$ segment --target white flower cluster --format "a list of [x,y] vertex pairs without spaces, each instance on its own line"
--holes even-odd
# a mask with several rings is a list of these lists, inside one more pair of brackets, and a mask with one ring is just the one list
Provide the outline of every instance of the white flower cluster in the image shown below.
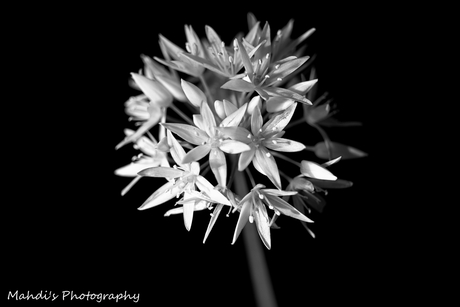
[[[123,191],[123,195],[142,177],[163,177],[167,182],[155,191],[139,209],[151,208],[177,197],[176,207],[168,211],[166,215],[182,213],[187,231],[191,228],[194,211],[214,208],[204,240],[206,239],[223,207],[228,206],[231,212],[240,212],[233,239],[234,243],[247,221],[255,222],[260,236],[266,247],[271,248],[270,228],[275,226],[274,221],[281,214],[298,219],[313,234],[306,224],[313,221],[304,214],[312,208],[320,212],[324,208],[325,201],[318,193],[330,188],[344,188],[353,185],[350,181],[338,179],[326,168],[341,159],[363,157],[365,153],[355,148],[331,141],[321,126],[347,126],[359,124],[338,122],[332,118],[331,103],[324,95],[316,98],[314,85],[317,81],[312,57],[300,55],[302,51],[301,45],[316,29],[312,29],[295,39],[289,38],[294,24],[292,20],[272,38],[269,23],[261,26],[253,14],[248,14],[249,32],[244,36],[237,36],[228,47],[211,27],[206,26],[206,39],[200,40],[191,26],[185,26],[186,42],[184,50],[161,35],[159,42],[164,58],[142,56],[145,68],[139,73],[132,73],[133,85],[143,93],[125,102],[127,115],[139,124],[136,131],[125,129],[126,137],[117,145],[117,149],[129,143],[142,152],[130,164],[115,170],[116,175],[135,177]],[[298,141],[284,138],[285,130],[300,124],[308,125],[318,130],[324,140],[314,146],[306,146]],[[320,164],[308,160],[294,161],[283,153],[304,151],[313,151],[317,157],[330,161]],[[300,171],[293,179],[279,170],[275,157],[298,166]],[[232,185],[236,179],[247,175],[251,184],[246,195],[239,195]],[[274,189],[255,182],[252,174],[254,170],[266,177]],[[299,103],[303,112],[299,120],[291,121]],[[210,181],[204,176],[210,168],[215,178]],[[288,182],[284,190],[281,175]],[[274,211],[270,219],[266,208]],[[154,131],[158,133],[158,138],[153,137]],[[306,70],[310,80],[305,80]]]

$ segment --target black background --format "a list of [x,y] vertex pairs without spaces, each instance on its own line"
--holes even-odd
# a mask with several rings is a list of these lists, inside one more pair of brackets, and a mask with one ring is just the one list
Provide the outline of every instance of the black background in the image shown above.
[[[326,198],[328,204],[322,214],[315,217],[315,239],[310,238],[300,224],[287,218],[280,219],[281,230],[272,230],[272,250],[265,252],[279,306],[314,306],[332,303],[360,303],[372,305],[404,291],[405,270],[399,271],[398,281],[389,284],[385,279],[395,261],[404,263],[392,226],[394,219],[388,211],[391,198],[382,182],[385,175],[381,150],[388,146],[390,138],[378,132],[379,124],[388,114],[381,111],[388,88],[381,78],[388,66],[390,20],[380,7],[336,6],[306,2],[289,4],[216,2],[209,5],[172,3],[165,5],[136,5],[97,7],[66,6],[52,11],[47,8],[28,8],[26,15],[20,14],[8,35],[14,46],[21,46],[10,64],[15,67],[9,92],[13,94],[6,106],[7,118],[5,147],[8,181],[6,187],[3,241],[5,298],[8,291],[28,291],[123,292],[140,293],[141,302],[157,306],[181,306],[187,303],[199,306],[254,306],[254,301],[242,240],[230,244],[237,217],[220,217],[206,244],[201,244],[209,217],[208,212],[197,212],[190,232],[185,231],[181,217],[162,217],[170,205],[166,204],[146,211],[136,210],[157,186],[155,180],[142,180],[123,198],[119,192],[130,180],[113,175],[115,169],[128,163],[135,153],[129,145],[115,152],[114,146],[123,138],[123,129],[129,125],[122,103],[137,92],[128,87],[129,74],[143,67],[139,55],[161,56],[157,43],[159,32],[180,46],[185,42],[183,24],[191,24],[200,37],[204,35],[204,25],[211,25],[228,44],[239,31],[247,32],[246,13],[252,11],[261,22],[269,21],[273,33],[285,25],[291,17],[295,19],[293,38],[314,26],[318,30],[308,41],[310,52],[316,52],[320,90],[331,93],[340,111],[337,118],[363,122],[363,127],[333,128],[327,130],[333,140],[354,146],[368,153],[367,158],[340,162],[331,169],[337,176],[355,182],[351,189],[330,191]],[[307,130],[316,141],[319,135],[313,130]],[[285,134],[295,140],[295,131]]]

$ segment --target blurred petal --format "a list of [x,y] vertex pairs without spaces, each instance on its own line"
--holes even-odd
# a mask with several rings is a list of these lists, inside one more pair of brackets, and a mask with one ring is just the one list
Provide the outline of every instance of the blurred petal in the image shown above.
[[156,177],[171,178],[175,178],[183,176],[185,172],[182,170],[173,168],[161,167],[150,167],[152,168],[147,168],[139,172],[138,175],[146,177]]
[[324,180],[335,180],[338,178],[337,177],[333,175],[330,171],[316,163],[310,161],[304,160],[302,162],[301,160],[301,165],[300,172],[304,175],[308,177]]
[[261,129],[263,122],[263,118],[260,112],[260,110],[258,106],[256,106],[251,116],[251,130],[253,135],[257,135],[262,131],[258,131]]
[[335,181],[327,180],[323,180],[311,178],[308,179],[316,186],[327,189],[334,188],[339,188],[337,189],[351,187],[353,184],[353,182],[341,179],[333,180]]
[[232,243],[233,244],[235,243],[242,230],[248,221],[250,213],[251,213],[252,206],[252,202],[251,195],[253,193],[249,193],[241,200],[242,206],[241,211],[238,219],[236,227],[234,233]]
[[271,244],[270,231],[269,220],[268,215],[266,209],[264,205],[258,205],[260,206],[255,206],[254,213],[254,217],[256,224],[257,230],[261,239],[265,246],[269,249],[271,248]]
[[285,110],[284,111],[284,112],[277,115],[273,117],[267,122],[265,124],[262,129],[267,133],[276,132],[282,131],[287,125],[290,121],[295,111],[297,104],[298,103],[294,103]]
[[[334,142],[328,141],[332,152],[332,158],[335,158],[341,156],[342,159],[350,159],[364,157],[368,154],[364,152],[353,147]],[[325,159],[329,159],[329,154],[325,142],[320,142],[315,145],[315,153],[317,157]]]
[[216,114],[220,117],[218,118],[224,119],[226,116],[224,107],[223,102],[224,101],[219,100],[215,100],[214,104],[214,108],[216,112]]
[[326,167],[328,167],[340,161],[341,159],[340,155],[339,157],[336,158],[321,164],[321,166]]
[[164,127],[178,135],[185,140],[190,143],[196,145],[201,145],[208,140],[209,136],[205,132],[198,128],[187,124],[169,123],[161,123]]
[[232,77],[224,71],[222,70],[211,61],[208,60],[201,57],[186,53],[183,53],[181,56],[186,58],[195,63],[216,73],[225,77]]
[[162,84],[157,81],[149,79],[141,75],[135,73],[131,73],[132,77],[136,83],[145,95],[150,99],[151,103],[157,104],[165,107],[169,106],[172,102],[173,98],[171,94]]
[[207,145],[200,145],[194,148],[187,153],[184,157],[182,161],[183,164],[187,164],[193,162],[201,160],[204,157],[209,153],[211,149],[211,145],[205,144]]
[[168,201],[175,197],[182,190],[177,186],[175,186],[173,181],[169,181],[154,192],[138,209],[139,210],[144,210],[158,205]]
[[246,103],[240,107],[230,114],[222,121],[220,125],[223,127],[232,127],[230,126],[236,127],[240,124],[246,112],[248,104]]
[[172,95],[175,99],[182,102],[186,102],[188,101],[185,95],[179,82],[178,81],[166,76],[160,75],[155,75],[155,79],[159,81]]
[[225,187],[226,187],[227,175],[227,165],[225,155],[222,151],[217,148],[212,148],[212,149],[209,156],[209,162],[211,169],[214,174],[217,181],[220,186]]
[[115,148],[118,149],[127,144],[131,142],[135,142],[139,138],[151,128],[157,124],[160,120],[161,118],[161,114],[155,114],[153,117],[153,115],[145,122],[138,128],[136,132],[126,137],[123,141],[118,144]]
[[198,87],[193,84],[182,79],[181,80],[181,85],[184,92],[187,98],[190,102],[193,105],[198,108],[200,108],[203,101],[207,101],[206,96]]
[[251,150],[250,146],[244,143],[238,141],[232,140],[225,140],[220,143],[219,149],[220,149],[225,152],[231,154],[237,154],[242,152]]
[[266,147],[273,150],[284,152],[296,152],[301,151],[305,149],[305,145],[299,142],[287,139],[281,138],[271,138],[271,139],[264,141],[263,144]]
[[298,83],[290,87],[289,88],[289,89],[302,95],[304,95],[311,90],[311,88],[315,85],[318,80],[319,79],[312,79],[314,80],[310,80]]
[[269,151],[262,146],[258,146],[260,147],[256,150],[253,162],[254,167],[261,173],[267,176],[278,189],[281,189],[281,182],[279,173],[277,165],[275,160],[273,156],[269,152]]
[[301,220],[301,221],[313,223],[313,221],[304,215],[288,203],[280,198],[275,196],[267,195],[265,199],[269,205],[273,206],[274,208],[283,214],[287,216]]
[[152,167],[152,165],[149,165],[137,163],[131,163],[115,170],[115,174],[119,176],[128,177],[133,177],[137,176],[138,172],[139,172],[147,168]]
[[295,102],[295,100],[283,97],[270,97],[266,102],[266,106],[267,112],[273,113],[283,111]]
[[211,231],[223,207],[223,205],[221,204],[217,204],[212,214],[203,240],[203,242],[204,244]]

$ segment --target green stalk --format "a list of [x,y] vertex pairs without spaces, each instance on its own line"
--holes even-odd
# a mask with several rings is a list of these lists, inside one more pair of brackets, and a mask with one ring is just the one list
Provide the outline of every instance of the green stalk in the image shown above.
[[[251,278],[257,305],[259,307],[276,307],[277,305],[266,261],[262,244],[255,227],[254,223],[248,223],[243,230],[243,235],[246,253],[250,271]],[[236,171],[234,179],[235,191],[241,198],[250,191],[249,190],[246,179],[243,172]]]

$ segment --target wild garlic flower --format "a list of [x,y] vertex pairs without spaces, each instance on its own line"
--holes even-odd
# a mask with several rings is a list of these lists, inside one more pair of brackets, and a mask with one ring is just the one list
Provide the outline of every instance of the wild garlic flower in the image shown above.
[[[267,248],[271,248],[270,228],[276,228],[274,222],[281,214],[300,220],[310,234],[314,235],[307,225],[313,221],[306,216],[313,209],[321,213],[326,203],[322,195],[331,189],[351,187],[352,182],[336,178],[327,168],[342,159],[365,157],[364,151],[331,140],[324,129],[331,126],[347,127],[359,124],[355,122],[339,122],[332,117],[337,112],[325,93],[318,97],[316,85],[318,80],[313,62],[316,55],[306,55],[302,43],[315,32],[314,27],[292,40],[293,19],[274,33],[267,22],[263,27],[253,14],[248,13],[248,33],[232,38],[227,45],[211,26],[205,26],[205,38],[200,38],[190,25],[185,26],[185,44],[177,45],[160,34],[159,43],[163,58],[142,55],[143,70],[132,74],[131,86],[143,92],[125,102],[125,112],[138,128],[125,130],[126,138],[115,147],[118,149],[131,142],[141,153],[130,163],[117,169],[115,175],[134,178],[121,193],[125,194],[141,177],[165,178],[166,182],[156,190],[138,209],[145,210],[176,199],[175,207],[167,209],[165,216],[183,214],[185,229],[190,230],[195,211],[213,210],[202,242],[206,241],[224,207],[228,207],[229,212],[239,212],[232,244],[236,240],[247,222],[255,222],[260,237]],[[305,129],[317,130],[324,141],[309,145],[296,139],[297,135],[288,131],[301,123]],[[328,161],[323,164],[304,159],[300,163],[287,156],[294,152],[301,152]],[[291,178],[286,163],[300,167],[300,173]],[[248,176],[250,184],[244,192],[236,182],[245,178],[241,176]],[[270,218],[267,207],[275,212]],[[300,116],[293,117],[295,112],[301,112]],[[283,138],[287,131],[291,138]]]

